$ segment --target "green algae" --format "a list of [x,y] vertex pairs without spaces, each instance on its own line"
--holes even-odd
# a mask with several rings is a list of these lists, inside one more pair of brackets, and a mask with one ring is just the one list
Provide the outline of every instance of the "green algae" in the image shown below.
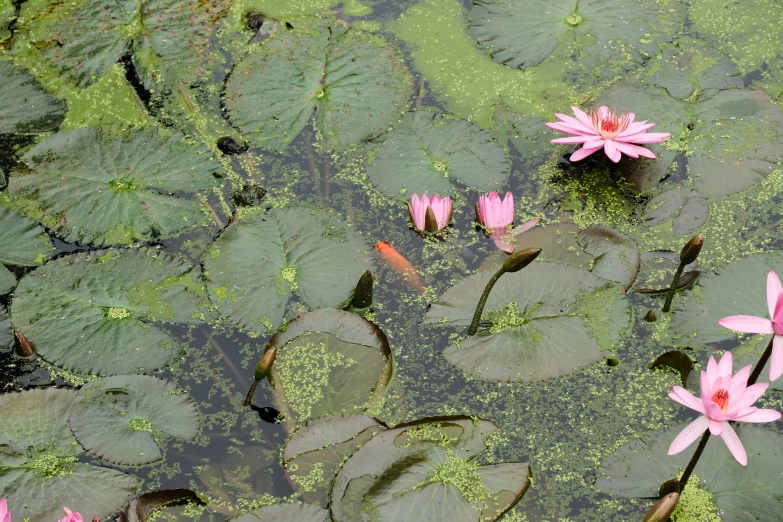
[[38,476],[44,478],[51,478],[73,474],[78,464],[78,458],[73,456],[60,456],[49,453],[43,453],[31,461],[27,466]]
[[671,516],[671,522],[721,522],[719,511],[712,494],[705,490],[699,487],[701,480],[696,474],[693,474],[684,489],[676,507]]
[[146,419],[141,419],[135,418],[130,420],[129,424],[131,429],[135,431],[139,431],[152,432],[153,428],[151,422]]

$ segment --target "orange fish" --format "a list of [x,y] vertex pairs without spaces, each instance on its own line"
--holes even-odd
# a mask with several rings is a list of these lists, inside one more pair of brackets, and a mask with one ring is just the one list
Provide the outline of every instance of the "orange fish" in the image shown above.
[[378,250],[382,257],[400,276],[414,287],[420,292],[424,292],[425,288],[416,270],[407,259],[400,254],[390,243],[383,241],[379,241],[373,246]]

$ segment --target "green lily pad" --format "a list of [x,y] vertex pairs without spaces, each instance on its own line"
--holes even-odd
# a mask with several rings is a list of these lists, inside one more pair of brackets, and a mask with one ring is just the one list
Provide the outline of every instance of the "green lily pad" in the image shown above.
[[730,88],[742,88],[744,83],[735,66],[725,57],[719,53],[709,48],[701,48],[696,42],[686,41],[680,43],[675,47],[665,50],[654,59],[649,66],[645,80],[651,84],[665,89],[672,97],[684,100],[690,96],[696,89],[701,89],[703,94],[712,95],[714,91]]
[[38,354],[50,363],[73,370],[101,375],[125,374],[136,371],[154,371],[167,365],[180,355],[181,350],[175,341],[159,327],[167,322],[186,322],[202,320],[208,303],[203,286],[194,279],[193,268],[185,262],[153,251],[112,249],[73,254],[53,260],[22,278],[15,292],[11,307],[13,326],[26,335]]
[[[604,358],[601,352],[615,347],[631,323],[631,308],[622,291],[613,284],[582,269],[562,264],[537,262],[516,273],[506,274],[500,278],[489,295],[482,319],[487,328],[445,349],[442,355],[461,371],[482,379],[503,382],[536,382],[568,375]],[[477,301],[495,270],[484,270],[468,277],[451,288],[435,302],[425,316],[425,325],[467,327],[471,322]]]
[[0,236],[0,295],[9,292],[16,284],[16,278],[3,264],[18,266],[35,266],[41,263],[53,251],[53,247],[44,230],[31,220],[5,207],[0,206],[0,228],[3,232]]
[[221,183],[213,174],[219,166],[203,148],[185,143],[178,135],[164,140],[154,134],[139,132],[126,139],[104,140],[99,129],[85,128],[59,133],[39,144],[25,154],[23,160],[27,167],[14,170],[8,190],[9,194],[26,214],[38,220],[68,241],[101,244],[128,244],[135,241],[172,237],[204,220],[202,207],[197,201],[180,197],[176,194],[210,190]]
[[223,62],[209,54],[209,37],[231,3],[222,1],[201,2],[197,0],[132,0],[107,4],[99,0],[83,0],[73,3],[56,3],[37,10],[32,9],[20,19],[19,30],[23,38],[21,43],[39,50],[41,59],[60,71],[62,75],[81,87],[85,87],[97,81],[130,49],[141,78],[147,88],[174,75],[185,75],[194,80],[207,73],[207,65],[217,65]]
[[73,510],[103,519],[115,512],[134,496],[142,484],[139,478],[111,469],[94,466],[78,461],[83,451],[68,427],[68,418],[76,398],[76,391],[49,388],[0,395],[0,415],[3,419],[3,429],[0,435],[0,489],[8,499],[8,507],[16,520],[56,520],[63,515],[62,506],[67,505]]
[[674,236],[681,236],[693,233],[701,227],[707,220],[709,216],[709,206],[705,198],[697,191],[681,188],[667,191],[659,194],[647,203],[644,212],[644,219],[649,226],[658,226],[671,220]]
[[0,0],[0,42],[3,42],[11,37],[10,27],[12,23],[16,18],[16,7],[12,0]]
[[[571,265],[588,270],[592,269],[593,256],[584,251],[577,241],[577,237],[580,232],[579,226],[569,223],[559,223],[535,227],[521,234],[509,239],[508,243],[514,246],[515,253],[528,248],[542,248],[540,255],[536,258],[536,262],[544,261]],[[508,257],[504,252],[498,251],[489,256],[480,266],[480,270],[487,269],[497,270]]]
[[329,493],[335,476],[344,462],[360,447],[384,428],[372,418],[359,415],[349,415],[345,416],[335,415],[312,420],[294,432],[286,445],[283,455],[283,464],[289,476],[289,480],[301,497],[309,503],[327,508],[329,499]]
[[177,390],[175,386],[154,377],[138,375],[123,375],[90,382],[84,385],[79,391],[80,401],[70,416],[70,426],[77,439],[86,451],[114,464],[138,466],[150,464],[163,458],[152,434],[160,433],[187,440],[193,440],[198,433],[200,418],[198,410],[192,399],[184,392]]
[[[671,287],[674,274],[681,260],[678,253],[666,250],[656,250],[641,254],[640,270],[633,291],[638,293],[649,294],[654,294],[668,291]],[[685,266],[677,287],[684,288],[693,283],[700,273],[698,269],[698,260]]]
[[689,172],[697,189],[706,197],[721,197],[746,189],[761,180],[774,170],[778,160],[783,154],[783,113],[763,91],[750,89],[732,89],[719,92],[713,97],[697,103],[695,107],[694,136],[689,143],[693,154],[688,159]]
[[391,377],[393,368],[390,348],[383,332],[374,324],[360,316],[339,310],[324,308],[303,315],[288,324],[285,332],[275,334],[269,342],[268,349],[277,348],[278,352],[269,377],[280,409],[301,425],[307,420],[328,415],[362,413],[376,400],[382,396]]
[[[39,133],[57,129],[64,118],[67,108],[65,101],[57,99],[44,90],[31,74],[23,69],[15,66],[8,61],[0,60],[0,76],[3,80],[0,84],[0,134],[21,133]],[[0,40],[2,40],[2,23],[0,19]]]
[[0,305],[0,350],[8,349],[11,348],[14,341],[13,329],[12,329],[10,320],[4,307]]
[[679,301],[675,298],[675,311],[672,315],[671,329],[680,344],[688,344],[711,343],[734,338],[738,334],[717,324],[724,317],[735,315],[746,315],[762,317],[768,317],[766,294],[767,273],[771,270],[783,276],[783,257],[779,251],[753,255],[737,260],[703,275],[693,289],[685,291]]
[[601,225],[593,225],[579,233],[577,240],[587,253],[594,257],[591,272],[602,278],[619,283],[626,291],[631,287],[640,269],[640,254],[634,242],[626,236],[609,227]]
[[380,191],[393,196],[405,191],[407,198],[413,193],[421,194],[425,192],[431,194],[454,195],[451,178],[485,192],[500,189],[506,179],[510,166],[505,153],[489,134],[474,124],[430,111],[418,111],[405,114],[396,127],[376,140],[369,147],[369,154],[372,159],[367,168],[367,174],[372,184]]
[[[735,429],[749,457],[748,467],[744,467],[736,462],[720,437],[711,437],[694,471],[702,479],[698,486],[711,493],[723,520],[779,520],[783,518],[783,504],[779,500],[783,495],[783,484],[779,479],[783,470],[783,437],[779,434],[740,422]],[[606,459],[598,471],[595,486],[600,490],[611,494],[635,498],[655,498],[662,483],[674,477],[677,471],[685,468],[696,447],[696,443],[681,453],[673,456],[667,456],[669,446],[681,428],[656,432],[642,439],[633,441],[619,449],[616,454]]]
[[153,520],[169,520],[166,518],[156,518],[158,511],[174,504],[198,503],[199,500],[197,496],[192,490],[181,488],[179,489],[161,490],[144,493],[133,499],[130,503],[120,514],[118,518],[118,522],[147,522]]
[[211,297],[221,313],[243,328],[264,334],[269,333],[282,324],[287,304],[294,293],[310,308],[339,307],[349,298],[357,282],[365,270],[375,270],[369,252],[371,248],[365,241],[354,234],[349,225],[331,213],[300,208],[273,209],[265,213],[239,220],[229,226],[213,244],[204,261]]
[[573,44],[576,49],[574,53],[582,60],[599,59],[605,62],[626,54],[636,62],[642,62],[654,49],[650,34],[659,31],[656,15],[658,11],[655,2],[647,0],[632,2],[621,0],[593,0],[589,1],[569,0],[530,0],[523,2],[508,0],[474,0],[471,16],[471,32],[485,50],[498,62],[513,68],[527,68],[539,65],[561,45]]
[[362,142],[387,130],[407,107],[412,90],[412,83],[401,53],[378,36],[367,34],[336,22],[330,26],[318,25],[308,31],[291,30],[268,39],[254,52],[237,65],[227,81],[224,103],[231,122],[260,147],[281,150],[296,137],[314,114],[314,125],[330,147],[342,147]]
[[519,500],[529,486],[531,474],[528,464],[511,463],[485,466],[480,466],[475,458],[487,449],[487,439],[497,428],[492,422],[462,417],[438,419],[426,419],[381,432],[355,452],[342,467],[335,481],[331,496],[331,513],[335,522],[358,522],[364,520],[368,513],[373,513],[373,519],[384,522],[414,520],[450,520],[454,522],[494,521]]
[[287,522],[326,522],[330,520],[330,515],[328,510],[315,506],[307,504],[278,504],[259,509],[254,513],[248,513],[236,518],[230,520],[234,522],[250,522],[267,521],[272,522],[285,520]]

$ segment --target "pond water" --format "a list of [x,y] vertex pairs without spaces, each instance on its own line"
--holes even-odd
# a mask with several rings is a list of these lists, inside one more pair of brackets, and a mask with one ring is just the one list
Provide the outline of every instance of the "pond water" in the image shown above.
[[[783,16],[774,1],[573,0],[127,0],[0,0],[0,418],[0,490],[15,520],[57,520],[64,506],[102,520],[281,520],[640,521],[657,500],[659,485],[683,471],[696,445],[673,457],[666,454],[673,437],[698,415],[666,396],[678,384],[700,397],[699,372],[729,349],[736,369],[757,362],[770,336],[736,334],[716,322],[729,315],[770,316],[765,302],[768,271],[782,272],[783,158]],[[782,421],[737,428],[749,462],[742,467],[718,437],[711,437],[671,520],[783,520]],[[603,105],[648,121],[671,138],[641,143],[657,157],[610,160],[601,148],[580,162],[568,160],[581,144],[552,144],[554,115]],[[537,259],[520,271],[502,274],[491,291],[475,337],[467,330],[486,284],[508,257],[476,219],[475,202],[491,191],[514,194],[513,223],[533,227],[508,240],[517,252],[540,247]],[[451,223],[438,233],[418,233],[407,214],[411,193],[451,196]],[[686,267],[670,313],[661,310],[684,244],[698,233],[705,238],[698,260]],[[755,405],[783,411],[783,380],[777,380]]]

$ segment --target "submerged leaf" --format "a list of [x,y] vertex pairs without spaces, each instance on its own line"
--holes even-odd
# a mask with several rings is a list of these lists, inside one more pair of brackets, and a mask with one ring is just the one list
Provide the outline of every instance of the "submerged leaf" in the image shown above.
[[594,257],[591,272],[599,277],[621,284],[625,291],[629,289],[635,280],[640,268],[640,254],[634,242],[626,236],[609,227],[601,225],[593,225],[582,231],[577,235],[577,240],[587,253]]
[[[779,500],[783,495],[783,484],[779,479],[783,469],[783,436],[777,433],[741,423],[735,429],[749,457],[749,465],[745,467],[737,463],[723,441],[718,437],[710,437],[695,472],[701,478],[698,487],[711,493],[723,520],[783,520],[783,504]],[[696,443],[675,456],[668,456],[667,451],[672,441],[682,427],[659,431],[621,447],[615,454],[607,458],[598,470],[595,485],[598,489],[607,493],[634,498],[657,498],[659,488],[663,482],[674,477],[678,470],[685,468],[695,449]]]
[[160,327],[162,322],[188,322],[202,320],[208,302],[203,288],[194,278],[193,268],[187,263],[152,251],[113,249],[72,254],[52,261],[23,277],[15,292],[11,307],[14,328],[25,334],[40,356],[49,362],[73,370],[101,375],[111,375],[160,369],[178,357],[181,350],[175,341]]
[[367,168],[367,175],[375,187],[386,194],[397,195],[404,190],[407,198],[414,193],[446,196],[455,194],[450,180],[455,179],[464,184],[486,192],[500,189],[508,173],[510,165],[502,148],[484,131],[476,125],[429,111],[407,112],[393,130],[383,135],[367,148],[372,159]]
[[268,349],[278,348],[278,355],[269,378],[272,384],[280,409],[287,410],[293,421],[300,425],[307,420],[327,415],[354,413],[361,413],[383,394],[392,374],[392,363],[390,347],[384,334],[376,325],[357,315],[339,310],[324,308],[303,315],[287,325],[285,332],[278,332],[269,342]]
[[489,421],[460,417],[425,419],[381,432],[355,452],[342,467],[335,481],[331,496],[331,512],[335,522],[361,522],[364,514],[370,512],[381,522],[416,520],[450,520],[455,522],[495,521],[521,498],[530,483],[530,469],[527,464],[509,463],[481,467],[475,458],[487,449],[487,438],[498,428]]
[[[47,93],[29,73],[23,69],[15,66],[10,61],[0,60],[0,110],[0,135],[14,133],[38,133],[57,129],[63,120],[67,107],[65,102],[54,97]],[[2,20],[0,20],[0,40],[2,40]]]
[[293,295],[298,295],[305,304],[314,309],[324,307],[339,307],[349,298],[356,283],[365,271],[375,269],[369,253],[369,245],[354,233],[347,223],[330,213],[300,208],[276,209],[239,220],[229,226],[213,244],[204,261],[211,296],[219,311],[241,327],[264,334],[269,333],[282,324],[287,305]]
[[342,147],[362,142],[387,130],[407,106],[412,89],[411,79],[400,52],[380,38],[337,23],[330,26],[317,25],[309,31],[288,31],[270,38],[235,67],[227,81],[224,103],[231,121],[258,146],[280,151],[296,137],[314,114],[314,126],[330,147]]
[[682,386],[686,388],[688,377],[693,367],[693,362],[691,358],[683,352],[678,350],[672,350],[664,353],[657,357],[649,367],[653,369],[660,368],[669,368],[679,373],[681,378]]
[[67,504],[72,510],[103,518],[108,517],[135,495],[141,484],[141,480],[125,473],[80,462],[79,457],[83,451],[68,427],[68,418],[76,397],[76,392],[70,390],[50,388],[0,395],[0,418],[4,419],[0,437],[0,490],[8,499],[8,508],[15,518],[34,520],[55,520],[63,514],[62,507]]
[[[652,294],[667,292],[671,286],[674,274],[680,262],[680,257],[678,253],[666,250],[656,250],[641,254],[641,267],[633,291],[637,293]],[[685,288],[693,283],[700,274],[697,261],[686,265],[678,283],[678,289]]]
[[22,159],[27,167],[14,170],[8,189],[10,195],[24,212],[53,230],[67,241],[103,244],[127,244],[137,241],[172,237],[203,220],[202,206],[196,201],[179,197],[178,193],[192,194],[219,186],[220,182],[213,174],[219,168],[205,149],[185,142],[177,135],[164,140],[160,136],[140,131],[125,139],[105,140],[99,129],[87,128],[57,134],[27,152]]
[[193,440],[198,433],[200,417],[196,405],[188,395],[167,382],[149,376],[135,375],[123,375],[90,382],[84,385],[79,391],[79,401],[70,417],[71,428],[80,444],[90,453],[114,464],[139,466],[149,464],[163,458],[152,434],[162,433],[187,440]]
[[690,234],[699,229],[707,220],[709,216],[709,207],[707,201],[698,191],[680,188],[667,191],[659,194],[647,203],[644,212],[644,218],[649,226],[657,226],[672,220],[673,235],[680,236]]
[[45,232],[42,228],[27,218],[5,207],[0,206],[0,257],[0,295],[4,294],[13,289],[17,282],[15,275],[2,265],[6,264],[17,266],[35,266],[41,263],[53,249],[52,245]]
[[157,510],[169,504],[192,501],[198,502],[198,498],[194,492],[188,489],[172,489],[170,490],[165,490],[149,492],[138,496],[131,501],[130,505],[121,512],[118,518],[119,522],[145,522],[152,521],[152,518]]
[[[518,273],[505,275],[498,280],[489,296],[482,319],[488,326],[477,334],[448,347],[442,354],[448,361],[464,372],[482,379],[503,382],[535,382],[568,375],[604,358],[602,351],[615,347],[630,324],[631,306],[619,288],[578,267],[537,261]],[[452,326],[465,327],[470,324],[476,302],[495,270],[484,270],[468,277],[451,288],[435,302],[425,316],[425,324],[433,326]]]
[[326,522],[330,520],[329,510],[307,504],[278,504],[265,507],[258,510],[253,513],[248,513],[231,520],[234,522],[256,522],[260,521],[269,522],[283,521],[288,522]]

